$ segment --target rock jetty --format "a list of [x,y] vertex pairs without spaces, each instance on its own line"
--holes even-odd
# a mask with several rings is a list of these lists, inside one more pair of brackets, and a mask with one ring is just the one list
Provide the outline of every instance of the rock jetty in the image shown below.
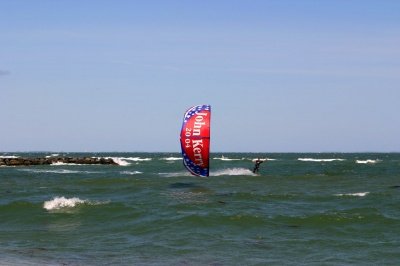
[[43,165],[47,165],[61,163],[69,164],[92,165],[118,165],[110,158],[83,157],[77,158],[79,157],[50,157],[48,158],[0,158],[0,166],[20,166]]

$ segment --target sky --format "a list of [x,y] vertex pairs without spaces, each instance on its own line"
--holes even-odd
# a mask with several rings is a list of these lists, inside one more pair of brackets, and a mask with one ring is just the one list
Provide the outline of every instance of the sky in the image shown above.
[[250,1],[222,0],[183,1],[171,0],[154,1],[50,0],[0,0],[0,152],[34,151],[97,152],[180,152],[179,135],[184,112],[191,106],[199,104],[212,105],[211,132],[211,152],[400,152],[400,48],[400,0],[342,0],[330,1],[308,0],[254,0]]

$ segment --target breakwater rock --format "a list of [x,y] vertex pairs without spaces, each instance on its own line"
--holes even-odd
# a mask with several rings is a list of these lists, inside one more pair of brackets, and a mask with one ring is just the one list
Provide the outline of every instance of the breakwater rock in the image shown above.
[[69,164],[90,165],[119,165],[110,158],[83,157],[53,157],[47,158],[0,158],[0,166],[22,166],[39,165],[62,164]]

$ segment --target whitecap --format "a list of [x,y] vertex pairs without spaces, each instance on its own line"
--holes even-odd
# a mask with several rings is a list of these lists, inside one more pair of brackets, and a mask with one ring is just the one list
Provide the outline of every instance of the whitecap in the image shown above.
[[66,198],[63,196],[61,197],[56,197],[51,200],[47,201],[44,202],[43,207],[45,209],[49,211],[55,210],[59,210],[65,208],[73,208],[79,205],[85,204],[90,205],[95,205],[106,204],[110,202],[94,202],[87,200],[83,200],[77,197],[70,198]]
[[182,157],[168,157],[164,158],[160,158],[159,160],[172,161],[182,160]]
[[136,171],[121,171],[120,174],[132,175],[141,174],[144,172]]
[[[129,162],[128,161],[140,162],[145,161],[151,161],[152,159],[153,158],[149,158],[131,157],[105,157],[105,159],[111,159],[117,164],[121,166],[128,166],[132,164]],[[100,159],[99,157],[98,159]]]
[[53,154],[45,156],[47,158],[56,157],[60,155],[58,154]]
[[369,194],[369,192],[357,192],[359,193],[355,193],[339,194],[335,194],[335,196],[350,196],[363,197]]
[[74,165],[84,165],[82,164],[70,163],[58,162],[54,162],[49,165],[55,166],[59,166]]
[[111,159],[117,164],[121,166],[128,166],[132,164],[128,162],[127,161],[117,157],[109,157],[104,159]]
[[30,172],[33,173],[45,173],[64,174],[77,174],[81,173],[88,174],[94,174],[101,173],[103,172],[93,171],[82,171],[76,170],[58,169],[51,170],[39,169],[18,169],[18,171]]
[[189,176],[193,176],[190,172],[186,171],[180,171],[182,172],[178,172],[164,173],[157,173],[160,175],[166,177],[174,177]]
[[78,205],[78,204],[82,204],[88,201],[84,200],[82,200],[76,197],[71,198],[59,197],[55,197],[55,198],[49,201],[45,201],[43,205],[43,208],[47,210],[57,210],[63,208],[72,208]]
[[380,161],[378,160],[374,160],[368,159],[366,160],[356,160],[356,163],[359,164],[374,164]]
[[143,161],[150,161],[153,159],[151,158],[132,157],[120,157],[120,159],[125,160],[140,162]]
[[331,158],[333,159],[322,159],[306,158],[298,158],[299,161],[315,162],[325,162],[340,161],[345,161],[345,159]]
[[232,158],[228,158],[223,156],[223,155],[220,157],[216,157],[212,158],[215,160],[230,161],[236,161],[241,160],[243,159]]
[[0,155],[0,158],[3,159],[15,159],[20,157],[21,156],[9,155]]
[[271,160],[275,160],[275,159],[261,158],[255,158],[250,160],[253,162],[254,162],[258,160],[263,161],[263,162],[266,161]]
[[224,176],[222,175],[234,176],[245,175],[252,176],[256,175],[250,170],[245,168],[229,168],[225,169],[219,170],[210,173],[211,176]]

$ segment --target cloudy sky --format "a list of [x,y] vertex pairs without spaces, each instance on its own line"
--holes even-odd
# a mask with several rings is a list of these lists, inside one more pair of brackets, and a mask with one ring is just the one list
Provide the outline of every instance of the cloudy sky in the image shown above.
[[339,0],[335,1],[300,0],[208,1],[125,1],[1,0],[0,8],[0,151],[180,151],[179,134],[183,114],[190,106],[198,104],[212,104],[211,150],[215,152],[360,152],[370,151],[387,152],[400,151],[400,1]]

